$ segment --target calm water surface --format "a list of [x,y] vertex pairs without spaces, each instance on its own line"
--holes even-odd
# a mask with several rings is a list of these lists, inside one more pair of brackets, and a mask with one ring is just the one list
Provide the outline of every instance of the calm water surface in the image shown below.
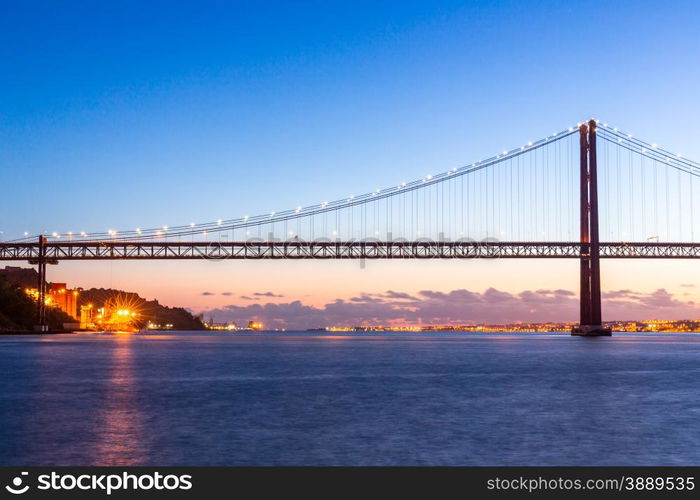
[[373,334],[323,336],[300,333],[242,335],[183,333],[143,335],[90,334],[18,337],[0,336],[0,465],[101,465],[410,464],[491,465],[700,464],[700,335],[616,336],[612,338],[573,338],[567,335]]

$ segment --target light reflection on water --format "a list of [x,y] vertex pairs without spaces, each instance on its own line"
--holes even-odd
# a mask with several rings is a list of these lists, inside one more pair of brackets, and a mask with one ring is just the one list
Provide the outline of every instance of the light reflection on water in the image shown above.
[[144,433],[143,418],[139,401],[139,383],[136,377],[133,355],[134,343],[130,334],[116,334],[115,345],[111,350],[112,356],[111,363],[104,368],[108,374],[104,399],[98,410],[98,438],[94,450],[95,455],[91,462],[96,465],[138,465],[147,460],[148,454]]
[[0,336],[0,465],[118,465],[299,464],[324,465],[403,464],[500,465],[697,464],[700,460],[700,335],[617,335],[611,338],[585,339],[566,335],[462,334],[310,334],[301,332],[244,334],[170,333],[139,335]]

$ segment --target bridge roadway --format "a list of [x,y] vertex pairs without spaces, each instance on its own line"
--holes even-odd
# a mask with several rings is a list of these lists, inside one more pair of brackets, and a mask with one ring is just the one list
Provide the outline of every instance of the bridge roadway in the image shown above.
[[[51,242],[43,244],[43,260],[50,262],[74,260],[154,260],[207,259],[212,260],[235,259],[268,260],[293,259],[459,259],[482,258],[578,258],[588,255],[588,245],[577,242],[484,242],[462,241],[450,242],[418,241],[394,241],[390,242],[370,241],[281,241],[275,242],[259,241],[205,242],[143,241],[116,241]],[[700,258],[700,243],[670,243],[648,242],[620,243],[601,242],[600,247],[600,257],[629,259],[652,258]],[[0,243],[0,261],[29,261],[35,264],[40,259],[42,250],[39,243],[6,243]]]

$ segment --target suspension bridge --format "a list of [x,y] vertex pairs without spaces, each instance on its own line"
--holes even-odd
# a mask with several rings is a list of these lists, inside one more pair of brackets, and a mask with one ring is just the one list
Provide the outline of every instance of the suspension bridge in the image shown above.
[[45,329],[46,266],[64,260],[237,259],[441,259],[498,258],[567,258],[580,260],[580,323],[571,333],[577,335],[610,335],[601,318],[600,259],[659,259],[700,257],[700,242],[695,242],[697,208],[694,194],[700,173],[700,164],[594,119],[474,163],[359,195],[279,211],[210,222],[103,232],[66,232],[20,237],[0,244],[0,261],[26,261],[38,267],[38,307],[39,329]]

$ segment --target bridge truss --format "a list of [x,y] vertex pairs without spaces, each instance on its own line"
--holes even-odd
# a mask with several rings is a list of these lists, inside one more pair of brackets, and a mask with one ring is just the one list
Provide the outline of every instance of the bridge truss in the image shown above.
[[[277,242],[259,241],[221,242],[82,242],[46,243],[43,247],[43,255],[39,243],[0,243],[0,261],[28,261],[34,264],[42,259],[50,262],[67,261],[132,260],[285,260],[316,259],[321,260],[340,259],[439,259],[516,258],[580,258],[582,254],[582,242],[477,242],[469,241],[447,242],[417,241],[318,241],[314,242],[294,241]],[[700,243],[670,243],[648,242],[613,243],[601,242],[599,246],[601,258],[618,259],[687,259],[700,258]]]

